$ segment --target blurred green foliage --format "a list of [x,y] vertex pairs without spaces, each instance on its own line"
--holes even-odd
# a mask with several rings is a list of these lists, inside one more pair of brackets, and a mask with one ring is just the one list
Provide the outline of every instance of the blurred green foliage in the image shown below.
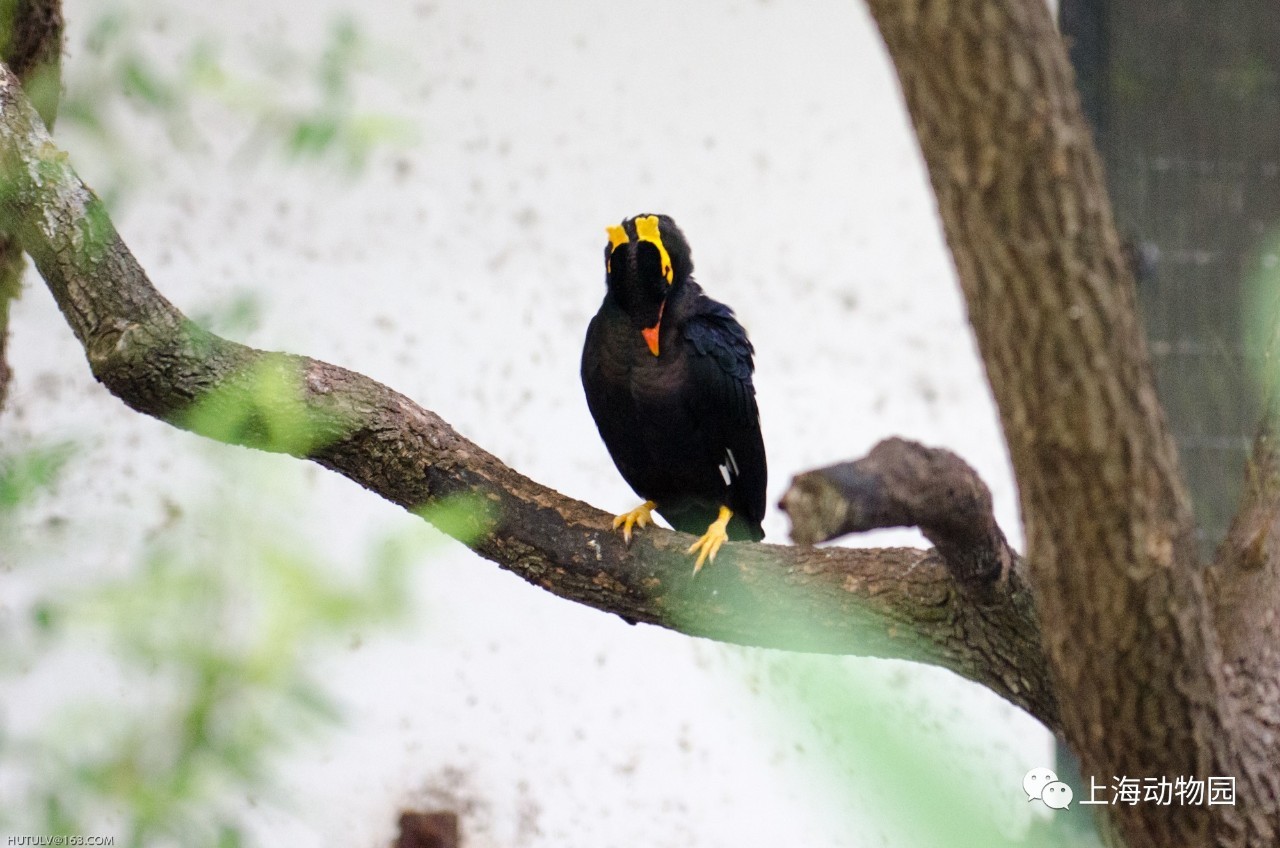
[[346,424],[306,403],[303,369],[305,360],[285,354],[267,353],[242,373],[226,378],[221,386],[198,400],[181,419],[183,427],[222,442],[246,445],[270,451],[303,457],[343,435],[347,428]]
[[1245,341],[1252,349],[1267,352],[1263,358],[1249,361],[1256,371],[1253,375],[1261,396],[1269,405],[1269,413],[1273,416],[1280,414],[1280,310],[1280,228],[1273,228],[1259,239],[1247,267],[1248,278],[1244,289],[1246,301],[1244,312],[1248,321],[1245,331]]
[[261,294],[254,291],[243,290],[231,294],[215,303],[192,310],[189,314],[194,324],[220,336],[232,338],[244,336],[259,328],[264,312],[264,304]]
[[[881,829],[891,835],[886,843],[897,848],[996,848],[1027,844],[1000,828],[1012,818],[999,815],[1000,809],[1026,805],[1021,786],[1022,774],[1000,773],[996,762],[963,760],[951,745],[913,735],[920,721],[904,703],[902,694],[889,687],[879,675],[859,673],[859,663],[836,657],[775,653],[764,658],[777,712],[771,717],[780,732],[795,733],[797,728],[812,728],[814,740],[809,749],[822,752],[816,759],[813,800],[816,808],[836,814],[848,831]],[[868,806],[874,809],[875,828],[862,820]]]
[[[814,766],[807,784],[815,815],[833,815],[849,834],[865,832],[868,845],[877,830],[890,835],[884,844],[899,848],[1010,848],[1054,848],[1061,846],[1097,847],[1096,839],[1089,833],[1082,840],[1061,830],[1052,813],[1019,834],[1017,809],[1026,807],[1022,773],[1009,773],[998,758],[975,761],[959,739],[921,732],[920,710],[908,707],[901,692],[869,668],[877,661],[845,657],[743,649],[728,670],[743,675],[763,697],[751,701],[765,706],[761,716],[779,738],[804,738],[803,748],[818,754],[805,759]],[[753,606],[788,591],[780,579],[776,590],[758,587],[739,593],[729,584],[716,588],[717,599],[747,617],[758,616],[757,631],[764,642],[775,615],[763,610],[753,614]],[[792,638],[801,621],[787,624]],[[869,622],[866,628],[888,626]]]
[[83,648],[109,665],[125,696],[117,702],[91,697],[55,711],[42,735],[16,749],[30,768],[28,808],[43,811],[43,820],[24,822],[30,832],[73,834],[102,833],[104,822],[118,821],[126,845],[243,843],[239,818],[245,792],[270,795],[272,760],[339,720],[340,713],[312,672],[316,649],[353,629],[402,620],[407,610],[409,568],[418,557],[404,545],[388,541],[375,546],[360,580],[338,580],[319,556],[296,538],[279,539],[261,520],[259,511],[218,505],[192,518],[204,539],[194,540],[179,525],[148,545],[139,568],[124,577],[89,586],[71,596],[46,599],[32,607],[32,624],[62,650]]
[[[33,577],[37,592],[15,602],[0,643],[0,674],[10,676],[71,667],[85,672],[85,679],[58,677],[52,690],[57,704],[9,703],[10,711],[47,713],[37,733],[10,732],[0,712],[0,830],[53,835],[119,834],[117,846],[242,845],[249,841],[244,823],[245,798],[281,800],[272,767],[281,755],[316,740],[342,717],[315,670],[324,653],[365,630],[407,623],[412,612],[411,575],[440,536],[417,523],[369,543],[357,574],[339,567],[288,523],[307,506],[296,486],[271,485],[254,455],[228,459],[225,448],[216,446],[218,465],[202,483],[206,500],[193,511],[170,506],[168,520],[147,539],[135,567],[110,578],[86,574],[73,586],[40,583],[41,563],[57,552],[14,553],[5,570]],[[250,417],[277,449],[304,449],[317,443],[288,370],[277,363],[247,373],[231,396],[240,402],[200,403],[192,413],[206,429],[236,433]],[[58,444],[0,458],[0,529],[8,539],[27,532],[25,515],[77,460],[72,447]],[[452,531],[488,528],[482,511],[467,499],[421,510],[422,517]],[[93,519],[76,515],[69,521],[91,524]]]
[[[34,497],[51,484],[73,453],[72,445],[65,443],[34,448],[18,454],[0,456],[0,522],[12,521],[17,508]],[[0,533],[5,528],[0,523]]]
[[[168,519],[145,540],[132,567],[110,576],[77,572],[74,584],[44,575],[65,569],[75,554],[59,540],[102,537],[90,516],[45,515],[62,476],[92,475],[69,444],[52,444],[0,452],[0,580],[8,576],[0,624],[0,680],[49,703],[8,699],[0,713],[0,832],[54,835],[117,834],[116,845],[246,845],[245,804],[283,800],[273,772],[281,756],[333,729],[342,714],[315,670],[324,653],[373,628],[404,625],[413,611],[409,576],[441,537],[418,523],[368,542],[358,569],[342,568],[287,523],[307,506],[304,491],[273,486],[257,456],[230,462],[220,446],[207,480],[182,482],[208,492],[196,509],[171,506]],[[151,34],[125,9],[112,9],[91,23],[85,50],[71,64],[60,111],[62,127],[87,136],[111,165],[112,178],[97,187],[110,204],[151,168],[128,130],[138,115],[154,120],[177,146],[196,151],[208,116],[240,122],[243,159],[275,158],[332,166],[356,176],[379,146],[412,142],[408,121],[362,109],[360,90],[383,67],[353,20],[335,19],[317,50],[298,54],[283,45],[248,60],[239,50],[233,60],[214,39],[157,51]],[[347,424],[305,405],[298,359],[273,354],[191,407],[183,423],[212,437],[302,455],[342,436]],[[455,533],[485,532],[488,512],[462,498],[419,511],[423,518]],[[257,294],[245,294],[200,316],[222,333],[253,327],[262,311]],[[99,245],[107,219],[101,206],[88,215],[86,242]],[[29,678],[54,677],[52,688]]]
[[240,125],[245,137],[239,156],[250,161],[272,154],[286,161],[332,165],[352,176],[361,173],[375,150],[388,146],[406,146],[416,141],[415,125],[406,118],[361,107],[360,84],[372,77],[386,83],[386,65],[352,18],[340,17],[331,22],[326,38],[315,50],[301,54],[281,44],[247,58],[238,50],[234,59],[216,38],[204,37],[181,51],[178,60],[158,58],[136,16],[124,9],[111,9],[89,24],[86,55],[66,65],[65,93],[59,112],[61,124],[87,136],[109,162],[113,175],[96,189],[111,207],[145,174],[148,164],[125,129],[127,112],[157,120],[176,147],[190,151],[199,149],[203,123],[213,114],[222,126],[229,120]]

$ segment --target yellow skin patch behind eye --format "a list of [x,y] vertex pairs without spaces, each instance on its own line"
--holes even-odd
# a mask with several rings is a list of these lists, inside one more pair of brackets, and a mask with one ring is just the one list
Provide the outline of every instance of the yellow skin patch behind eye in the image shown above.
[[670,257],[661,239],[658,217],[652,215],[635,219],[638,241],[646,241],[655,245],[659,252],[662,263],[662,272],[669,285],[673,282],[673,271]]
[[628,243],[629,239],[625,230],[621,225],[608,225],[606,229],[611,247],[611,249],[615,249],[622,244]]
[[610,257],[606,262],[606,269],[607,273],[611,273],[611,253],[621,245],[629,241],[628,235],[623,227],[619,225],[609,225],[606,228],[610,244]]

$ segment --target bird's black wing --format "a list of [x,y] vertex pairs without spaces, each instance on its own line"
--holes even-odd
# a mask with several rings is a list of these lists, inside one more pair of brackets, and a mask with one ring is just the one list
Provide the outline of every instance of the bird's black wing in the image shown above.
[[767,467],[753,382],[753,348],[743,327],[739,324],[730,308],[703,296],[696,311],[687,319],[683,333],[689,354],[689,376],[686,406],[706,438],[727,489],[727,505],[746,522],[747,536],[757,540],[763,536],[760,524],[764,516]]

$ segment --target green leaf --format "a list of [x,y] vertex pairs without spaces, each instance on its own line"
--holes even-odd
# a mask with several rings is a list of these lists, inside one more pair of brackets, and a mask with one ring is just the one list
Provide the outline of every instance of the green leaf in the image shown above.
[[308,404],[303,381],[304,360],[281,354],[263,354],[249,367],[223,381],[219,388],[208,393],[182,416],[183,425],[196,432],[219,441],[299,456],[307,456],[324,445],[342,437],[347,429],[336,417],[319,411]]
[[75,451],[69,442],[37,448],[14,456],[0,456],[0,514],[7,510],[11,510],[29,501],[41,490],[51,486]]

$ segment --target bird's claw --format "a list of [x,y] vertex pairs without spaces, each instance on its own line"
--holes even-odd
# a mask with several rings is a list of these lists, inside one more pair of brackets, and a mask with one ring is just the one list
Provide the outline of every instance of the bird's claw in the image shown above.
[[719,549],[728,539],[726,528],[732,513],[727,507],[721,507],[719,517],[708,528],[704,535],[688,548],[687,553],[698,553],[694,568],[695,576],[707,562],[713,562]]
[[644,527],[652,523],[651,513],[657,505],[651,501],[647,501],[629,512],[616,516],[613,520],[612,527],[616,529],[621,526],[623,530],[624,542],[629,546],[631,542],[633,527]]

